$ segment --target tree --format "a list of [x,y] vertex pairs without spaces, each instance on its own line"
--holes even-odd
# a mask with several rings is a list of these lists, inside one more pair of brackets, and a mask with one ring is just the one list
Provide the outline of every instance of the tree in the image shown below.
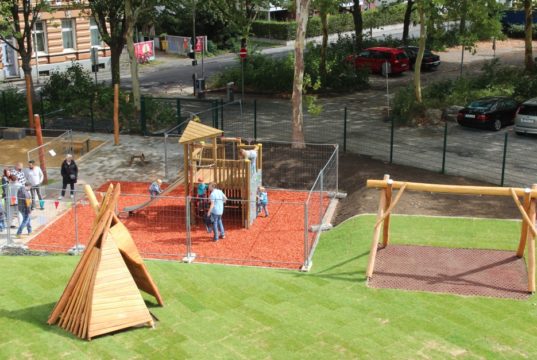
[[413,0],[407,0],[407,2],[403,23],[403,29],[402,40],[404,44],[408,43],[409,34],[409,30],[411,19],[412,12],[414,8],[414,5],[415,1]]
[[524,57],[525,67],[526,71],[534,71],[535,65],[533,58],[532,44],[533,28],[532,0],[524,0],[525,27],[525,53]]
[[131,78],[133,101],[134,108],[137,114],[141,111],[141,96],[139,75],[138,68],[138,60],[135,55],[134,38],[134,33],[136,25],[141,15],[150,11],[154,8],[155,2],[150,0],[124,0],[125,4],[125,16],[126,38],[127,51],[129,55]]
[[337,11],[341,2],[337,0],[314,0],[313,5],[314,8],[318,9],[320,17],[321,23],[322,37],[322,41],[320,49],[320,56],[319,71],[323,79],[325,78],[327,70],[326,69],[326,53],[328,45],[328,15]]
[[304,50],[307,24],[309,16],[309,12],[310,0],[296,0],[296,21],[297,23],[295,45],[295,56],[294,73],[292,97],[292,140],[295,147],[304,147],[303,116],[303,101],[304,79]]
[[120,57],[126,42],[126,34],[127,30],[125,12],[125,4],[123,0],[89,0],[89,4],[92,14],[95,19],[98,26],[101,37],[110,49],[111,55],[112,86],[120,83]]
[[421,66],[425,49],[426,36],[425,13],[425,6],[423,3],[424,0],[416,0],[416,4],[418,12],[419,18],[420,30],[419,43],[419,47],[415,63],[414,70],[414,81],[415,95],[416,101],[420,103],[422,102],[421,85]]
[[358,52],[362,49],[363,45],[363,22],[362,11],[360,3],[360,0],[354,0],[351,11],[353,18],[354,25],[355,31],[355,51]]
[[[27,104],[29,127],[34,128],[33,103],[32,68],[31,63],[33,52],[32,30],[34,27],[40,12],[49,8],[49,2],[46,0],[21,0],[0,0],[0,39],[19,54],[21,58],[22,67],[24,74],[26,86],[26,100]],[[15,44],[11,41],[15,40]]]

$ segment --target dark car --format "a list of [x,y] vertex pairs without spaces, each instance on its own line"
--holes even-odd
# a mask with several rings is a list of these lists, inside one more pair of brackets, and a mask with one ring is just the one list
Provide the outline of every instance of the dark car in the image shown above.
[[358,56],[349,55],[346,59],[347,61],[353,63],[356,68],[365,68],[375,73],[381,73],[383,76],[387,74],[397,74],[409,70],[409,62],[408,57],[404,51],[395,48],[381,47],[374,47],[363,50]]
[[467,126],[492,129],[496,131],[500,130],[504,125],[513,125],[518,106],[518,102],[511,98],[507,97],[487,97],[472,101],[469,105],[462,109],[458,112],[457,121],[461,126]]
[[[427,70],[434,70],[440,65],[441,61],[439,56],[433,53],[429,49],[425,49],[423,58],[421,68]],[[419,48],[415,46],[402,46],[398,48],[405,52],[409,58],[410,65],[413,70],[415,64]]]

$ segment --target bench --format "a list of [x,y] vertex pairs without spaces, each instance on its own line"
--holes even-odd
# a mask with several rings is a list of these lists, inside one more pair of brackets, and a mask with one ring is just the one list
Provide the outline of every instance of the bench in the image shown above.
[[63,139],[62,141],[65,153],[70,153],[74,154],[78,153],[82,155],[90,151],[90,137],[74,137],[72,141],[69,139]]
[[9,140],[19,140],[26,137],[26,133],[25,129],[15,128],[8,128],[3,130],[3,135],[4,139]]
[[132,166],[133,162],[137,159],[139,159],[141,161],[142,165],[145,165],[146,161],[145,155],[142,153],[137,155],[132,155],[130,158],[129,166]]

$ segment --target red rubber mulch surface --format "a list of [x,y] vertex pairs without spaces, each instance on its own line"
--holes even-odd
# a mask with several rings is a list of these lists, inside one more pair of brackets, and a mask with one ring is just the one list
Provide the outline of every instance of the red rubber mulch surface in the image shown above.
[[[192,252],[197,255],[196,261],[204,262],[298,269],[304,263],[304,204],[309,192],[297,191],[269,190],[269,217],[260,216],[248,230],[240,226],[240,216],[227,208],[224,215],[225,238],[215,243],[200,219],[196,219],[196,224],[191,226]],[[127,217],[122,217],[122,221],[128,228],[141,254],[146,258],[181,260],[187,252],[186,243],[186,209],[183,187],[178,187],[172,191],[170,195],[157,200],[151,205]],[[76,223],[74,207],[68,210],[27,244],[32,250],[66,251],[76,244],[75,223],[78,230],[79,243],[86,245],[95,215],[87,202],[81,201],[76,208]],[[122,195],[119,200],[118,209],[148,201],[148,183],[125,182],[121,182]],[[321,199],[318,195],[309,203],[309,226],[319,223],[320,214],[324,214],[329,202],[328,196]],[[313,244],[316,233],[308,232],[309,247]],[[109,184],[105,183],[97,191],[105,191]]]
[[506,251],[475,249],[461,249],[406,245],[390,245],[378,251],[373,275],[368,284],[370,287],[446,293],[471,296],[482,296],[503,298],[524,299],[529,298],[527,273],[524,260],[515,256],[514,251]]

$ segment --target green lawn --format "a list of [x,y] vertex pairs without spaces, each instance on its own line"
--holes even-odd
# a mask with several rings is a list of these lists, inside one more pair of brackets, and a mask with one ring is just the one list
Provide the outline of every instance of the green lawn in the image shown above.
[[[537,298],[521,301],[481,298],[467,298],[449,295],[370,289],[365,286],[364,275],[374,219],[369,215],[346,222],[323,236],[315,257],[312,271],[307,274],[288,271],[151,261],[147,264],[160,289],[166,303],[164,308],[155,307],[151,301],[151,310],[160,320],[156,329],[136,329],[94,339],[90,342],[79,340],[55,326],[46,325],[47,316],[58,299],[78,259],[65,256],[33,257],[0,257],[2,284],[0,288],[0,359],[36,358],[104,358],[155,359],[176,358],[229,359],[274,358],[278,359],[401,358],[533,358],[537,356]],[[443,246],[516,248],[520,223],[507,221],[402,217],[393,217],[392,240],[398,243],[435,243]]]

